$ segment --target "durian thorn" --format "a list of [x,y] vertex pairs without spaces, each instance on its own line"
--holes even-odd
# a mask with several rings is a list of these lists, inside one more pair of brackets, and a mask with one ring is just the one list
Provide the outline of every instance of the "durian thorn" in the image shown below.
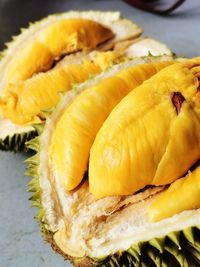
[[169,234],[168,237],[169,239],[179,247],[180,247],[180,232],[173,232]]
[[165,242],[165,238],[156,238],[149,241],[150,245],[154,247],[160,251],[160,253],[163,253],[163,249]]
[[154,249],[156,248],[150,246],[146,251],[146,253],[153,263],[154,263],[153,266],[157,266],[155,267],[161,266],[162,261],[161,259],[161,255],[163,254],[159,253],[159,254],[154,251],[157,251],[157,249]]
[[191,243],[194,244],[195,243],[194,236],[194,232],[193,228],[187,228],[183,230],[184,237]]
[[39,152],[40,147],[39,138],[40,137],[37,137],[33,139],[27,142],[26,141],[26,146],[27,148],[37,152]]
[[39,159],[39,155],[41,154],[37,153],[36,154],[29,158],[24,161],[25,163],[34,165],[38,165]]
[[133,247],[131,247],[128,249],[128,253],[132,255],[138,262],[140,258],[140,255],[137,250]]
[[43,131],[44,127],[44,123],[42,121],[41,123],[35,124],[33,126],[36,131],[38,134],[39,136]]

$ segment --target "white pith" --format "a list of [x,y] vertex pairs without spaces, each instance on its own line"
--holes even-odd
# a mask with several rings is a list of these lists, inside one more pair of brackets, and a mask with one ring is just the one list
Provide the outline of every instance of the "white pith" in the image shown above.
[[[145,59],[137,59],[117,65],[112,68],[108,71],[85,83],[77,87],[77,89],[66,94],[51,118],[47,122],[43,133],[40,138],[41,149],[40,158],[41,165],[39,167],[40,184],[42,191],[42,203],[45,210],[46,218],[52,232],[61,231],[66,224],[67,233],[70,236],[65,240],[66,246],[70,248],[71,256],[82,256],[87,255],[91,257],[102,257],[120,250],[127,250],[131,245],[142,241],[146,241],[152,238],[163,236],[171,232],[181,230],[188,227],[200,224],[200,210],[182,212],[182,213],[156,223],[149,222],[147,214],[147,209],[154,197],[152,193],[152,197],[134,204],[135,205],[128,205],[119,213],[115,213],[115,207],[122,201],[117,197],[109,197],[95,201],[87,189],[81,188],[73,193],[66,193],[60,182],[56,170],[52,170],[48,163],[48,150],[51,140],[51,136],[54,130],[54,125],[61,115],[65,108],[69,105],[76,95],[86,88],[93,85],[103,78],[107,77],[129,66],[141,63]],[[55,192],[63,214],[60,216],[56,214],[54,198]],[[100,220],[101,216],[109,216],[105,225],[103,219],[99,223],[96,221]],[[83,200],[79,201],[83,193],[84,197]],[[92,201],[89,205],[87,202]],[[128,197],[125,199],[128,201]]]
[[147,56],[151,55],[153,56],[157,56],[161,55],[165,50],[165,55],[171,55],[171,51],[166,45],[155,40],[151,38],[143,38],[134,43],[132,46],[128,47],[127,51],[126,52],[126,56],[128,57],[132,56],[139,57],[141,53],[141,51],[143,51],[143,55],[142,56]]

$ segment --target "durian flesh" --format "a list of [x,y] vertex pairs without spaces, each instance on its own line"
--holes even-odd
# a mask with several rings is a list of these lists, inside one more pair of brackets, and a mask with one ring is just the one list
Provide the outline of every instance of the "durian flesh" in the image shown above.
[[56,125],[52,139],[52,146],[49,155],[53,169],[57,170],[57,174],[62,184],[66,190],[73,190],[79,185],[86,171],[91,147],[98,131],[112,110],[120,101],[120,100],[132,90],[161,69],[173,62],[157,62],[155,63],[151,63],[130,67],[102,81],[95,86],[87,89],[79,95],[63,113]]
[[41,123],[44,119],[42,116],[42,110],[46,110],[55,107],[60,98],[59,93],[68,91],[72,88],[73,84],[77,84],[86,80],[91,76],[99,73],[119,59],[120,61],[120,55],[114,52],[100,52],[91,54],[88,56],[80,55],[78,59],[74,60],[70,63],[69,60],[62,62],[56,67],[45,73],[40,73],[29,79],[23,82],[19,82],[18,84],[11,85],[8,91],[1,97],[0,107],[4,117],[19,125],[31,125],[35,123]]
[[[120,257],[123,253],[127,253],[126,263],[133,253],[141,265],[146,260],[140,257],[140,252],[143,242],[151,247],[146,251],[151,259],[156,262],[156,256],[160,261],[160,266],[170,266],[168,265],[161,265],[166,259],[162,257],[163,253],[169,250],[178,265],[172,266],[187,266],[187,256],[181,251],[182,241],[178,238],[183,235],[185,237],[183,245],[191,247],[190,254],[199,257],[199,231],[196,226],[200,225],[200,209],[184,211],[176,215],[155,223],[150,220],[148,212],[151,205],[167,188],[163,186],[150,188],[132,195],[126,196],[111,196],[102,198],[98,200],[90,193],[87,181],[84,181],[75,191],[66,191],[59,179],[55,174],[56,170],[52,167],[48,152],[51,145],[55,125],[66,107],[73,103],[74,96],[79,94],[82,90],[90,86],[94,86],[101,78],[105,78],[105,74],[101,74],[99,78],[91,80],[84,85],[79,86],[76,91],[68,93],[48,121],[44,131],[40,138],[40,148],[35,149],[40,151],[38,155],[39,163],[37,173],[41,190],[41,205],[44,210],[44,214],[42,218],[43,224],[45,221],[45,229],[53,233],[53,243],[65,254],[79,259],[89,257],[95,261],[91,265],[101,264],[102,258],[115,254],[111,258],[105,259],[107,266],[117,266],[108,263],[113,259],[116,263],[116,257]],[[29,171],[35,169],[35,159],[30,159],[29,161],[32,167]],[[128,67],[130,63],[123,63],[123,68]],[[119,69],[119,65],[114,67],[115,71]],[[36,192],[36,199],[38,202],[38,192]],[[134,266],[134,260],[131,266]]]
[[[5,130],[1,127],[0,132],[1,148],[7,148],[12,142],[12,146],[15,150],[14,136],[19,142],[19,139],[24,140],[24,136],[35,130],[31,126],[35,123],[41,122],[44,118],[41,114],[41,109],[52,107],[59,100],[58,91],[66,91],[70,89],[74,83],[82,82],[92,75],[98,73],[103,69],[98,65],[94,66],[88,62],[84,62],[82,76],[80,70],[80,66],[72,66],[71,72],[67,66],[67,60],[54,71],[54,64],[65,55],[77,52],[82,50],[86,56],[89,51],[96,49],[107,50],[113,47],[117,42],[129,39],[133,39],[141,34],[142,30],[135,24],[128,20],[121,18],[118,12],[91,12],[69,12],[58,15],[53,15],[39,22],[22,31],[20,35],[14,38],[13,42],[8,45],[8,49],[3,52],[0,64],[0,87],[1,95],[0,126],[7,125]],[[54,90],[50,96],[48,88]],[[7,130],[11,124],[10,130]]]
[[[162,70],[135,90],[128,94],[112,112],[98,133],[90,153],[89,173],[90,191],[98,198],[115,195],[126,195],[134,193],[148,185],[156,186],[169,184],[184,175],[191,167],[195,163],[199,160],[200,154],[199,93],[198,95],[199,83],[199,73],[200,57],[186,63],[177,63]],[[175,103],[177,96],[180,103]]]

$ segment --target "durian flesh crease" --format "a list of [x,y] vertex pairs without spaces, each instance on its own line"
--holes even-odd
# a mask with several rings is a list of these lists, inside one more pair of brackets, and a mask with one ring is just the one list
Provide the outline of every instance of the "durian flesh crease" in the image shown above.
[[[54,239],[59,248],[66,254],[77,257],[81,257],[86,255],[92,257],[102,257],[120,251],[126,250],[132,245],[142,241],[146,241],[156,237],[164,236],[171,232],[182,230],[190,226],[200,225],[200,210],[197,205],[195,210],[180,210],[179,213],[155,223],[149,220],[148,210],[152,203],[162,195],[162,191],[167,189],[163,186],[150,188],[131,196],[109,196],[96,200],[94,196],[89,192],[89,187],[87,182],[81,185],[77,190],[69,192],[66,191],[55,174],[56,170],[51,168],[48,158],[48,151],[52,138],[54,130],[54,126],[59,119],[66,106],[70,104],[74,97],[72,92],[65,97],[60,106],[54,113],[50,120],[47,121],[46,129],[40,138],[41,147],[40,158],[41,163],[39,167],[40,184],[43,192],[42,197],[42,203],[45,210],[48,226],[51,231],[55,232]],[[186,92],[181,91],[186,99],[190,97],[191,103],[196,100],[189,95],[196,90],[193,87],[198,84],[196,79],[192,79],[191,85]],[[195,64],[200,64],[197,59],[194,64],[190,62],[178,66],[184,66],[184,72],[187,77],[188,74],[187,67],[189,67],[193,73],[190,77],[196,73]],[[95,86],[93,80],[90,85]],[[166,92],[163,87],[161,93]],[[198,108],[194,110],[198,113]],[[172,78],[173,72],[170,72]],[[187,82],[187,78],[183,81]],[[170,87],[173,83],[169,83]],[[177,163],[179,158],[176,158]],[[178,87],[183,89],[184,87]]]

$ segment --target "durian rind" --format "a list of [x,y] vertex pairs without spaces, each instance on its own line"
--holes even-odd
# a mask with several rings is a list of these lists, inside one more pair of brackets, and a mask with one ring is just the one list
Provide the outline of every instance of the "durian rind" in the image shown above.
[[37,131],[32,127],[22,127],[22,129],[19,129],[19,126],[14,125],[14,124],[10,122],[9,121],[8,126],[11,126],[11,130],[9,132],[5,133],[5,125],[1,125],[1,122],[0,125],[0,130],[2,127],[2,131],[0,131],[0,150],[7,151],[19,152],[20,151],[27,151],[27,149],[25,145],[25,142],[32,139],[37,135]]
[[38,130],[41,128],[43,124],[39,125],[31,126],[20,126],[15,124],[8,120],[0,118],[0,150],[7,151],[19,152],[20,151],[27,151],[27,147],[26,147],[25,143],[33,138],[38,135]]
[[36,137],[26,145],[37,153],[35,155],[27,160],[28,168],[27,175],[33,177],[28,186],[28,191],[34,193],[30,198],[33,207],[38,207],[38,213],[35,218],[39,224],[42,233],[45,240],[51,244],[53,250],[63,256],[64,260],[69,260],[77,267],[88,267],[92,266],[113,267],[130,266],[137,267],[141,266],[156,267],[168,266],[179,267],[197,267],[200,262],[200,227],[199,225],[186,228],[181,231],[172,232],[163,237],[154,238],[144,242],[139,242],[138,244],[134,244],[126,251],[120,251],[112,255],[106,256],[103,258],[91,258],[87,257],[79,258],[74,258],[66,254],[58,247],[53,238],[53,233],[49,228],[45,215],[45,211],[42,204],[42,190],[40,186],[38,168],[40,164],[40,150],[41,150],[39,137]]
[[10,135],[5,138],[0,140],[0,150],[7,151],[19,152],[20,151],[27,151],[25,144],[26,141],[33,139],[36,134],[35,130],[30,132],[26,132],[19,134]]

